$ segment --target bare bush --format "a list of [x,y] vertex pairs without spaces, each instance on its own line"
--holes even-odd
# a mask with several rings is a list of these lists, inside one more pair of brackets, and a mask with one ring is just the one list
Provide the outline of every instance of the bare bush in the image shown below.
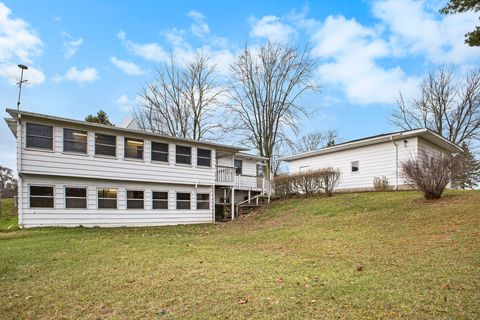
[[445,188],[451,180],[451,157],[446,155],[438,154],[429,154],[422,152],[417,159],[411,159],[401,164],[403,175],[409,184],[415,187],[423,193],[426,199],[435,199],[440,198]]
[[374,190],[377,191],[381,192],[386,191],[390,189],[388,178],[385,176],[381,176],[383,177],[374,177],[373,182]]
[[326,196],[330,196],[333,194],[333,190],[337,187],[341,176],[340,171],[332,168],[321,168],[323,169],[312,170],[305,172],[289,175],[277,176],[274,181],[275,185],[275,193],[281,196],[283,195],[288,196],[292,194],[300,194],[306,196],[312,196],[323,192]]

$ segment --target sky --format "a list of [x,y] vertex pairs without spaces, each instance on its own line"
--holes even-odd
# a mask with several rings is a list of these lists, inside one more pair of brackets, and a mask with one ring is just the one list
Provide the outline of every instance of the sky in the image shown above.
[[[478,17],[471,13],[443,16],[437,12],[447,1],[398,0],[276,1],[269,0],[215,1],[38,1],[0,1],[0,111],[2,118],[7,116],[4,108],[15,108],[18,94],[19,62],[30,66],[24,77],[29,80],[23,91],[21,109],[80,120],[102,108],[117,125],[130,114],[142,86],[153,80],[156,66],[166,61],[171,51],[177,60],[187,61],[200,49],[217,64],[219,78],[228,76],[231,63],[246,44],[255,47],[268,40],[301,47],[308,45],[318,63],[313,80],[320,86],[320,92],[306,94],[300,101],[310,115],[299,120],[301,131],[336,129],[342,139],[347,140],[397,130],[388,120],[400,91],[409,100],[415,96],[419,84],[428,72],[443,64],[452,66],[459,75],[480,66],[480,48],[471,48],[464,44],[464,35],[478,23]],[[3,120],[0,125],[0,164],[15,168],[15,140]]]

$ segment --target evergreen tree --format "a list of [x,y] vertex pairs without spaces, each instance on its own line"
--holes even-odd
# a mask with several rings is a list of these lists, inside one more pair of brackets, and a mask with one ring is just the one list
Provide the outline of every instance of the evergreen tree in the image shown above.
[[113,125],[109,120],[108,116],[103,110],[99,110],[101,111],[98,111],[96,116],[89,114],[85,119],[86,122],[98,123],[99,124],[109,125],[113,126]]
[[475,188],[480,180],[480,161],[476,159],[470,148],[469,143],[463,142],[461,146],[464,151],[463,153],[460,153],[454,156],[452,164],[452,187],[460,189],[471,189]]
[[[471,11],[476,12],[480,11],[480,0],[450,0],[446,7],[443,8],[439,11],[443,14],[453,14],[466,12]],[[466,37],[465,42],[470,46],[480,46],[480,26],[476,26],[474,30],[466,34],[465,37]]]

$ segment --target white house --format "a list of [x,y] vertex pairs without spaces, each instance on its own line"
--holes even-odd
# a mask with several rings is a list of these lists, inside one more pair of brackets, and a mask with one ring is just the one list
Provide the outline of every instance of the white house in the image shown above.
[[5,120],[17,140],[17,169],[19,176],[18,213],[20,227],[53,226],[141,226],[215,222],[215,205],[226,206],[232,211],[236,204],[269,193],[269,180],[262,175],[260,169],[266,159],[242,153],[248,149],[204,141],[196,141],[126,128],[109,126],[29,112],[7,109],[11,117]]
[[439,153],[448,154],[462,152],[461,148],[435,133],[427,129],[418,129],[414,130],[389,133],[350,141],[321,149],[285,157],[281,160],[288,162],[291,174],[314,169],[329,167],[341,170],[341,180],[336,191],[363,191],[372,190],[374,177],[386,176],[393,189],[403,189],[408,187],[401,173],[401,163],[411,158],[415,158],[423,153]]

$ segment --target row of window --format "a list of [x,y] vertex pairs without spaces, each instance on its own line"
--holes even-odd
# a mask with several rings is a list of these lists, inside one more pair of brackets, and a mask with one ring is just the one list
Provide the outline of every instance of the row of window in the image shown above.
[[[45,125],[30,123],[26,123],[26,144],[27,148],[36,148],[49,150],[53,150],[53,127]],[[82,154],[87,154],[87,131],[63,128],[63,146],[64,152],[70,152]],[[104,134],[95,133],[95,155],[111,156],[115,158],[117,149],[116,140],[117,136]],[[144,140],[124,137],[124,158],[144,159]],[[167,143],[151,141],[151,161],[168,162],[169,156],[169,148]],[[176,145],[176,163],[183,164],[191,164],[192,156],[192,152],[191,147],[187,146]],[[211,150],[198,148],[197,151],[197,166],[211,167]]]
[[[54,188],[51,186],[30,186],[30,208],[54,208]],[[80,187],[65,187],[65,207],[70,208],[87,209],[87,189]],[[117,202],[118,190],[114,188],[105,188],[101,189],[97,189],[97,207],[100,209],[117,209]],[[127,190],[127,209],[144,209],[144,199],[145,193],[141,190]],[[168,209],[168,192],[164,191],[152,191],[152,209]],[[176,209],[191,209],[191,194],[187,192],[176,192]],[[197,193],[197,209],[210,209],[210,193]]]

